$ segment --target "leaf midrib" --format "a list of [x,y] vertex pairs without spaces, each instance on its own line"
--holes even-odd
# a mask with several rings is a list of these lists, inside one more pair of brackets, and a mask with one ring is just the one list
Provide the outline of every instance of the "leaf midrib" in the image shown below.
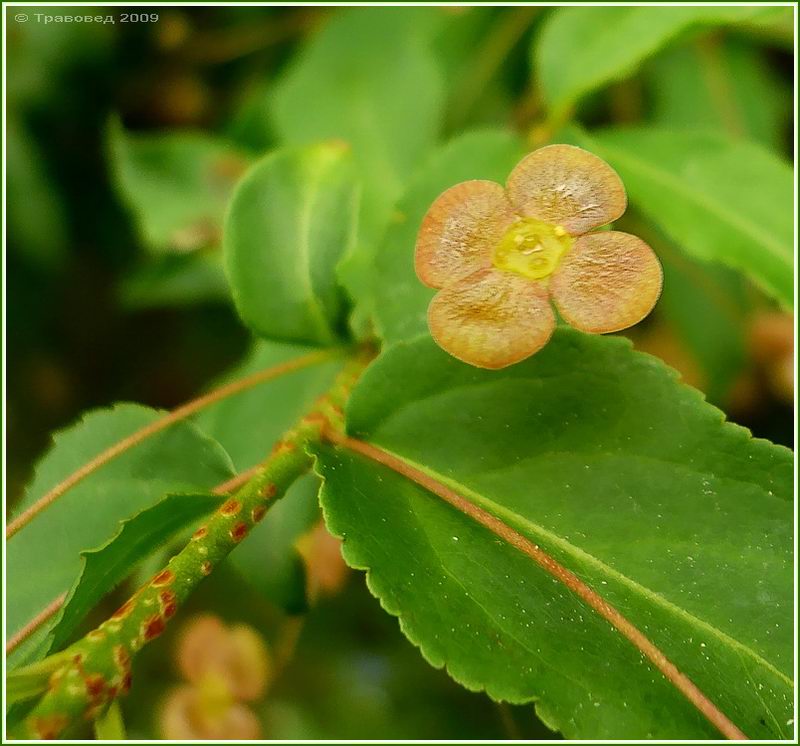
[[650,589],[611,567],[595,556],[576,546],[557,534],[480,494],[463,484],[395,452],[380,446],[384,450],[435,480],[449,487],[480,506],[509,522],[525,528],[533,534],[557,546],[567,554],[592,566],[652,603],[715,637],[739,653],[743,653],[770,672],[792,689],[793,681],[787,676],[753,649],[711,624],[699,618]]

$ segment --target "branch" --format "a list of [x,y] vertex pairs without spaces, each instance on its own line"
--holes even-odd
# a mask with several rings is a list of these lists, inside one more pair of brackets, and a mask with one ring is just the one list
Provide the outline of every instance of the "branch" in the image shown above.
[[341,352],[337,348],[313,352],[268,368],[214,390],[183,405],[135,432],[107,449],[85,464],[50,490],[32,505],[8,524],[6,531],[7,541],[63,494],[109,462],[131,448],[175,423],[188,417],[208,406],[240,392],[277,377],[326,360]]
[[[60,610],[66,599],[68,593],[62,593],[34,617],[9,639],[6,645],[6,655],[10,654]],[[228,494],[241,487],[256,475],[262,467],[261,463],[242,472],[213,488],[212,494],[221,495]]]
[[267,510],[313,462],[306,447],[321,440],[322,428],[332,423],[341,424],[341,406],[367,361],[363,358],[350,362],[339,375],[329,393],[319,401],[316,408],[307,415],[274,446],[272,453],[255,475],[226,501],[206,523],[195,531],[189,543],[107,620],[65,651],[69,662],[53,673],[46,692],[22,723],[17,738],[53,739],[67,736],[85,722],[100,717],[118,695],[127,693],[131,684],[131,658],[141,647],[161,634],[169,621],[195,588],[247,535],[253,526],[263,518]]
[[398,473],[434,494],[493,533],[497,536],[529,557],[614,627],[646,657],[697,709],[709,721],[727,738],[735,740],[748,740],[743,732],[724,715],[693,682],[672,663],[659,648],[617,609],[542,549],[492,514],[479,507],[445,485],[390,453],[369,443],[351,438],[331,428],[325,428],[324,438],[336,445],[361,455]]

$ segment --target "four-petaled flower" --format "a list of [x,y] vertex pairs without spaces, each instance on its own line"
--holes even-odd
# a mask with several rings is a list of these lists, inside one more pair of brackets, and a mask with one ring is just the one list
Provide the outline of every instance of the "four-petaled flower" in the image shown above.
[[516,363],[543,348],[557,325],[551,299],[564,320],[574,327],[589,333],[607,333],[624,329],[640,321],[653,309],[662,288],[662,269],[650,246],[631,234],[614,231],[588,232],[614,221],[625,212],[627,201],[623,184],[614,170],[597,156],[571,145],[550,145],[528,154],[511,172],[505,188],[493,181],[473,180],[454,185],[436,199],[423,220],[416,245],[415,268],[421,282],[439,290],[428,308],[429,327],[436,342],[453,356],[474,366],[496,369]]

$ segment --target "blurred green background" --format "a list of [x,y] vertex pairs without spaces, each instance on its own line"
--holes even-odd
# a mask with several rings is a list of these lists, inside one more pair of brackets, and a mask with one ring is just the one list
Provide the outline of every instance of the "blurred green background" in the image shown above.
[[[20,8],[6,8],[8,26],[7,209],[8,495],[13,505],[54,430],[73,422],[84,410],[125,399],[167,409],[192,397],[246,355],[252,342],[231,305],[220,261],[221,222],[230,189],[250,162],[280,142],[270,114],[274,85],[335,14],[366,12],[363,31],[379,51],[386,22],[365,9],[184,6],[148,8],[26,8],[27,22],[15,20]],[[525,708],[499,706],[464,690],[425,663],[369,595],[360,576],[350,575],[339,592],[320,602],[305,622],[295,654],[258,712],[267,738],[537,738],[550,734]],[[664,358],[736,421],[777,442],[792,445],[793,322],[738,273],[688,258],[661,236],[649,235],[665,266],[665,293],[652,317],[630,334],[640,347]],[[574,117],[586,127],[648,123],[688,130],[713,130],[758,143],[785,159],[792,159],[792,34],[789,16],[761,26],[687,28],[621,80],[584,99]],[[438,125],[443,139],[482,125],[511,128],[534,142],[543,114],[541,91],[531,71],[531,47],[557,7],[383,9],[382,13],[424,38],[445,83],[445,117]],[[176,680],[170,661],[170,634],[142,655],[140,682],[124,705],[132,736],[157,737],[157,702]],[[197,610],[212,609],[227,619],[249,621],[272,640],[286,621],[240,585],[235,574],[216,574],[191,603]],[[37,15],[114,15],[116,23],[42,23]],[[308,98],[309,118],[325,102]],[[337,91],[328,91],[328,105],[335,108]],[[634,212],[625,217],[632,228],[640,218]],[[124,13],[143,16],[123,24]]]

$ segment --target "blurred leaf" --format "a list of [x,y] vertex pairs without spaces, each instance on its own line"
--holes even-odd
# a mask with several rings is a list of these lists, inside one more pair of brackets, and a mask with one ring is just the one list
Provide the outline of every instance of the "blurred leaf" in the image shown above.
[[274,80],[258,76],[253,80],[248,82],[245,88],[237,93],[237,105],[230,120],[225,125],[224,134],[227,138],[256,153],[263,153],[277,146],[268,126],[269,108],[269,95],[274,85]]
[[50,656],[46,659],[10,672],[6,676],[5,703],[7,708],[30,699],[44,692],[48,687],[52,674],[62,666],[68,659],[63,654]]
[[444,110],[443,75],[430,48],[431,40],[446,18],[441,8],[367,8],[345,9],[334,15],[294,61],[277,85],[271,102],[272,120],[280,139],[288,143],[307,143],[329,138],[341,138],[350,145],[364,188],[360,203],[358,241],[344,257],[339,277],[357,307],[354,325],[362,335],[372,308],[369,275],[377,242],[390,215],[392,203],[399,197],[409,176],[434,145],[441,129]]
[[414,269],[414,247],[422,219],[432,203],[441,192],[461,181],[473,179],[491,179],[504,184],[506,177],[523,153],[523,146],[520,140],[510,133],[489,130],[464,134],[438,149],[415,176],[401,201],[376,258],[373,270],[375,294],[380,300],[375,309],[379,335],[388,342],[409,338],[427,331],[427,307],[435,291],[423,285],[416,276]]
[[320,486],[319,479],[312,475],[306,475],[292,485],[285,496],[272,507],[262,522],[254,528],[249,537],[230,557],[231,564],[254,590],[291,615],[307,611],[305,564],[295,545],[299,538],[308,531],[319,517],[317,494]]
[[756,21],[742,24],[736,27],[737,33],[760,44],[768,44],[789,52],[793,51],[795,38],[795,9],[790,6],[772,6],[770,14],[765,11],[764,15],[760,15]]
[[[52,102],[53,98],[64,97],[72,102],[70,87],[81,82],[80,74],[82,70],[94,70],[110,64],[118,27],[114,24],[76,23],[44,23],[35,18],[36,14],[53,16],[61,14],[53,6],[29,5],[24,10],[30,21],[18,22],[9,15],[8,44],[8,59],[13,71],[7,78],[9,102],[13,105],[34,106]],[[69,14],[97,16],[97,6],[70,6]]]
[[21,122],[11,114],[6,121],[6,134],[8,185],[7,205],[8,215],[8,246],[36,265],[51,268],[65,257],[68,228],[62,204],[62,199],[47,169],[38,146]]
[[[589,336],[562,327],[544,349],[525,362],[499,371],[484,371],[459,363],[426,338],[391,348],[374,363],[355,388],[347,411],[351,435],[374,444],[449,486],[535,542],[620,609],[751,738],[788,738],[793,696],[792,553],[792,454],[730,424],[654,357],[633,352],[627,340]],[[344,555],[351,566],[367,570],[368,586],[428,661],[470,689],[484,689],[492,698],[517,703],[536,701],[539,717],[569,738],[715,738],[720,735],[620,634],[518,550],[403,476],[347,450],[323,446],[318,467],[325,481],[321,497],[328,527],[344,539]]]
[[205,302],[229,302],[231,297],[223,266],[221,251],[216,250],[209,252],[198,252],[187,255],[166,255],[151,258],[142,265],[126,274],[121,280],[119,291],[122,304],[129,309],[144,309],[188,305]]
[[653,107],[652,119],[655,123],[671,128],[716,130],[754,141],[779,152],[783,151],[790,121],[791,89],[770,66],[762,50],[739,38],[711,36],[669,50],[655,58],[646,69],[646,78]]
[[434,144],[441,124],[443,90],[440,71],[427,45],[431,36],[429,24],[440,26],[442,19],[441,10],[432,8],[353,8],[336,14],[297,57],[275,89],[272,104],[272,120],[282,140],[288,143],[307,143],[334,138],[344,139],[351,147],[360,171],[367,184],[367,202],[381,204],[384,210],[398,196],[413,168]]
[[117,533],[102,546],[81,552],[82,569],[53,625],[50,637],[50,650],[58,650],[64,646],[78,626],[97,603],[129,576],[138,565],[178,533],[193,526],[219,505],[223,498],[217,495],[205,494],[173,494],[165,497],[154,505],[123,521]]
[[673,325],[690,352],[698,362],[705,379],[704,391],[712,402],[719,404],[726,403],[731,389],[743,371],[747,360],[746,342],[747,322],[747,305],[741,275],[718,265],[697,263],[681,255],[658,252],[664,271],[664,286],[658,308]]
[[534,67],[553,118],[560,119],[583,96],[598,88],[631,74],[641,62],[658,51],[688,29],[702,26],[775,20],[775,7],[707,5],[703,6],[622,6],[584,6],[560,7],[553,12],[532,47],[532,58]]
[[502,126],[511,120],[513,107],[517,104],[513,76],[509,73],[517,61],[515,53],[529,29],[534,18],[542,12],[540,7],[498,8],[473,6],[460,8],[448,21],[434,41],[436,55],[446,77],[447,102],[446,121],[448,131],[459,132],[468,124],[472,126]]
[[109,128],[109,148],[114,175],[121,196],[130,208],[138,224],[144,242],[153,252],[187,252],[220,245],[223,218],[229,198],[235,185],[247,167],[249,161],[237,148],[221,139],[195,132],[173,132],[154,135],[126,132],[115,121]]
[[94,732],[96,740],[105,741],[126,740],[126,732],[119,700],[113,700],[108,707],[105,713],[94,721]]
[[791,166],[760,147],[709,133],[695,133],[642,128],[626,130],[610,130],[578,135],[578,141],[608,161],[620,173],[632,203],[667,234],[684,251],[702,260],[719,262],[743,271],[772,296],[789,308],[793,302],[793,176]]
[[[97,546],[111,537],[117,529],[119,521],[155,504],[165,493],[206,490],[230,478],[234,472],[230,459],[220,445],[199,431],[194,424],[177,423],[119,456],[72,488],[7,542],[7,634],[13,634],[74,583],[81,570],[80,552]],[[53,445],[37,465],[34,477],[18,507],[22,511],[81,466],[110,446],[160,417],[163,413],[139,405],[119,404],[112,408],[88,412],[80,421],[53,436]],[[20,652],[33,647],[33,642],[20,647]],[[41,640],[41,632],[31,639]]]
[[338,261],[355,239],[358,192],[348,148],[337,141],[310,146],[285,148],[266,157],[251,169],[236,190],[226,219],[224,244],[226,266],[237,310],[247,325],[260,336],[281,341],[328,345],[342,338],[346,302],[336,281],[335,270]]
[[[251,468],[265,459],[273,446],[310,408],[316,399],[328,390],[342,364],[338,359],[301,369],[266,382],[222,401],[196,415],[195,420],[202,430],[222,445],[230,456],[238,472]],[[257,340],[245,360],[214,382],[216,387],[312,352],[309,347]]]

